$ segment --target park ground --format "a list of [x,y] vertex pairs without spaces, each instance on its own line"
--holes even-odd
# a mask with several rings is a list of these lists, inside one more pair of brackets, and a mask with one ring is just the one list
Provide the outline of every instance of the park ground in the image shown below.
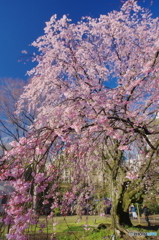
[[[29,236],[29,240],[102,240],[106,239],[108,240],[112,239],[113,233],[110,227],[111,219],[110,215],[102,216],[96,216],[98,215],[90,216],[84,216],[80,219],[77,215],[73,216],[68,216],[64,217],[58,216],[51,219],[47,221],[47,217],[43,216],[40,218],[40,222],[41,226],[45,226],[43,230],[40,227],[40,225],[35,226],[30,228],[28,232]],[[131,228],[127,228],[128,233],[140,234],[141,236],[134,236],[134,239],[140,239],[144,240],[148,239],[155,240],[155,239],[159,240],[159,215],[151,215],[150,217],[151,227],[147,227],[147,224],[144,218],[142,217],[139,219],[132,219],[133,227]],[[158,236],[143,236],[142,235],[147,233],[154,233]],[[124,238],[119,238],[116,240],[129,240],[129,236],[125,236]],[[103,222],[106,227],[106,229],[103,227],[99,228]],[[5,236],[1,236],[0,240],[5,240]]]

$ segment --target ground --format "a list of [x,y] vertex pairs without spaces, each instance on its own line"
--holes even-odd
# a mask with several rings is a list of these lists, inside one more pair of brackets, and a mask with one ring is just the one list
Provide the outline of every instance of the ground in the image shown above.
[[[80,220],[78,216],[68,216],[65,218],[61,217],[57,217],[53,219],[46,222],[47,218],[43,215],[40,219],[41,223],[47,223],[47,229],[44,229],[44,233],[40,232],[40,228],[37,226],[36,230],[36,234],[30,234],[30,236],[29,240],[79,240],[77,239],[84,240],[110,240],[113,233],[110,227],[111,220],[110,215],[105,216],[105,217],[98,216],[94,215],[96,216],[84,216]],[[154,215],[156,216],[150,216],[151,227],[147,227],[147,224],[143,217],[139,220],[140,219],[134,220],[132,220],[134,227],[128,229],[129,232],[153,232],[158,233],[158,236],[153,237],[153,236],[146,238],[148,237],[139,237],[135,236],[135,239],[146,240],[146,239],[153,240],[159,240],[159,215]],[[107,228],[105,229],[98,230],[98,226],[102,223],[106,223]],[[128,236],[123,237],[125,238],[119,239],[122,240],[128,240],[131,238]],[[57,221],[58,223],[53,229],[53,223]],[[0,236],[0,240],[5,240],[5,238]],[[53,235],[52,236],[53,231],[57,233]],[[35,226],[34,229],[35,231]],[[88,229],[85,228],[87,227]]]

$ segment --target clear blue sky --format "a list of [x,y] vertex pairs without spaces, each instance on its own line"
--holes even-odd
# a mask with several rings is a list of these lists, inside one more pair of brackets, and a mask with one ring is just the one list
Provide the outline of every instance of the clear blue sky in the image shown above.
[[[99,17],[100,14],[105,14],[110,11],[114,9],[119,10],[121,5],[120,0],[0,0],[0,67],[0,78],[7,77],[27,79],[25,75],[28,69],[29,70],[34,66],[32,62],[28,62],[25,65],[24,62],[18,62],[22,55],[21,51],[25,49],[31,53],[35,50],[33,48],[28,46],[38,37],[43,34],[43,29],[45,26],[45,22],[48,21],[53,14],[57,14],[59,18],[64,14],[69,14],[69,16],[74,22],[80,20],[81,16],[86,16]],[[159,15],[159,0],[155,0],[152,6],[150,7],[150,0],[144,0],[147,1],[143,4],[147,7],[148,5],[152,10],[155,17]]]

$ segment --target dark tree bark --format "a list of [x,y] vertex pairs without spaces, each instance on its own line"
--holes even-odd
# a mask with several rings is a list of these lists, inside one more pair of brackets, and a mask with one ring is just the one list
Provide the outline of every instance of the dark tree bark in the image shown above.
[[119,224],[122,226],[127,226],[131,227],[132,225],[130,218],[128,208],[127,211],[124,211],[122,204],[123,206],[123,202],[119,202],[117,206],[117,213],[116,213],[118,216],[119,220]]

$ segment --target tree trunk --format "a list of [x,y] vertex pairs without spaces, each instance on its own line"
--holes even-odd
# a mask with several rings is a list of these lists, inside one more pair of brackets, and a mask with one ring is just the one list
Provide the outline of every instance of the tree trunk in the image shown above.
[[33,190],[33,208],[37,214],[38,210],[38,201],[37,198],[38,200],[38,195],[36,190],[37,186],[38,185],[34,183]]
[[119,224],[123,226],[130,226],[128,227],[132,226],[132,224],[130,220],[128,208],[126,211],[124,211],[123,206],[123,202],[121,201],[119,201],[117,207],[117,213],[119,220]]
[[[125,228],[124,227],[125,225],[130,226],[132,226],[132,224],[130,220],[129,215],[128,208],[127,208],[126,212],[124,208],[125,204],[123,201],[124,199],[122,198],[123,194],[123,187],[118,184],[115,179],[113,180],[112,178],[112,190],[111,188],[112,195],[111,193],[112,205],[111,213],[112,219],[112,227],[114,231],[114,234],[120,236],[124,234],[129,234]],[[127,206],[129,206],[128,203]]]

